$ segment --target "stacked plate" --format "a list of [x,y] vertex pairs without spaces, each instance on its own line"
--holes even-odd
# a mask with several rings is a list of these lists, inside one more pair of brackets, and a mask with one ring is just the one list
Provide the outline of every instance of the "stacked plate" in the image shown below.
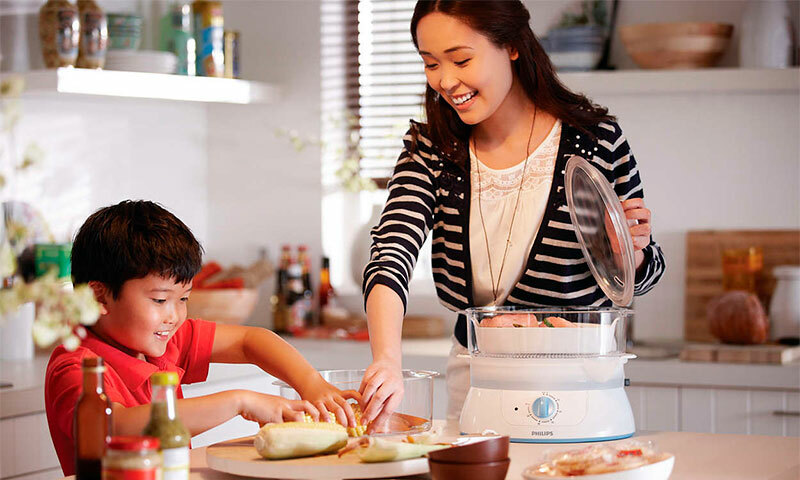
[[177,58],[172,52],[152,51],[144,50],[140,51],[134,50],[109,50],[106,55],[105,70],[112,70],[172,74],[176,72],[177,62]]

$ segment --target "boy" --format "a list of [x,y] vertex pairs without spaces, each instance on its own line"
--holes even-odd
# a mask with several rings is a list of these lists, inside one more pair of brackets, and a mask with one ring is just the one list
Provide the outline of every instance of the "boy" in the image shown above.
[[113,435],[140,435],[150,417],[150,375],[157,371],[176,371],[184,384],[205,381],[210,363],[251,363],[293,386],[305,400],[294,400],[243,390],[226,391],[185,400],[178,386],[178,416],[191,434],[196,435],[238,415],[259,423],[301,420],[306,411],[315,419],[328,420],[327,410],[337,415],[340,422],[355,426],[355,417],[345,398],[360,400],[357,392],[340,390],[326,382],[294,348],[269,330],[253,327],[216,324],[187,318],[186,304],[192,288],[192,279],[201,266],[201,247],[187,226],[165,209],[149,201],[126,201],[99,210],[88,218],[75,237],[72,250],[72,273],[75,284],[89,283],[100,306],[101,314],[96,324],[90,327],[80,347],[72,353],[59,346],[51,356],[46,373],[45,398],[49,427],[64,475],[75,473],[73,426],[74,407],[82,388],[82,358],[92,356],[103,357],[106,367],[103,385],[113,407]]

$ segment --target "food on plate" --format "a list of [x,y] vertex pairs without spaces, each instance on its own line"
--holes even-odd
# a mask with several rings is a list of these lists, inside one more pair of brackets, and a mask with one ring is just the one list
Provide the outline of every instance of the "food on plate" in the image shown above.
[[416,440],[410,436],[401,441],[389,440],[381,438],[371,437],[363,437],[353,441],[337,453],[340,457],[354,450],[362,462],[367,463],[387,462],[411,459],[421,457],[432,451],[450,447],[452,444],[442,443],[442,444]]
[[272,460],[294,458],[322,454],[332,453],[347,445],[348,434],[346,428],[337,423],[317,422],[285,422],[267,424],[261,428],[254,438],[254,445],[259,454],[263,457]]
[[486,317],[481,320],[480,327],[512,327],[521,328],[528,327],[535,328],[539,327],[552,328],[577,328],[576,324],[560,317],[550,316],[545,318],[540,322],[534,314],[509,314],[499,315],[492,317]]
[[601,444],[589,446],[581,449],[559,452],[549,455],[545,462],[528,468],[525,473],[539,476],[562,477],[569,477],[610,473],[633,469],[668,459],[672,456],[667,453],[658,452],[651,442],[643,442],[633,441],[618,445],[607,445]]
[[713,299],[707,307],[707,316],[709,320],[711,332],[715,337],[726,343],[743,344],[760,344],[767,340],[769,328],[768,318],[760,301],[756,295],[743,291],[729,291]]
[[[368,426],[361,424],[362,412],[360,405],[356,404],[351,404],[355,416],[357,427],[346,427],[347,434],[351,437],[358,437],[366,434]],[[304,416],[303,421],[307,423],[317,423],[307,412]],[[328,423],[338,424],[335,415],[328,411],[329,418]]]

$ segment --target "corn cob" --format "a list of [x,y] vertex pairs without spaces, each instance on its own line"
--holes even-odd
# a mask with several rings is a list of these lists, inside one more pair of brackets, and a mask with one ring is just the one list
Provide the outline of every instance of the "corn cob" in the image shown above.
[[[362,425],[361,421],[362,417],[362,411],[360,405],[356,404],[351,404],[356,420],[356,427],[347,427],[346,429],[349,437],[359,437],[365,435],[368,427],[367,425]],[[327,423],[339,424],[338,423],[334,414],[328,411],[329,419]],[[316,423],[310,415],[306,413],[304,416],[303,422],[308,423]]]
[[332,453],[346,445],[348,436],[345,428],[339,424],[319,422],[308,423],[304,422],[270,423],[262,427],[254,438],[254,446],[261,456],[270,460],[303,457],[318,454]]

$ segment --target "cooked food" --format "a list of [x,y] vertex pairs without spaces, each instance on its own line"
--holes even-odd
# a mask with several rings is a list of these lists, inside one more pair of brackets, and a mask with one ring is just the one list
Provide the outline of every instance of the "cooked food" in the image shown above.
[[576,324],[560,317],[551,316],[544,318],[540,323],[534,314],[508,314],[491,317],[486,317],[481,320],[480,327],[514,327],[518,328],[529,327],[535,328],[539,327],[552,328],[577,328]]
[[259,454],[263,457],[272,460],[303,457],[312,455],[332,453],[347,445],[348,434],[346,428],[337,423],[317,422],[285,422],[268,424],[262,427],[254,438],[254,445]]
[[636,468],[668,459],[672,455],[658,452],[649,442],[631,442],[623,445],[594,445],[577,450],[572,450],[551,455],[547,461],[537,466],[531,467],[527,470],[532,474],[556,477],[570,477],[618,472]]

